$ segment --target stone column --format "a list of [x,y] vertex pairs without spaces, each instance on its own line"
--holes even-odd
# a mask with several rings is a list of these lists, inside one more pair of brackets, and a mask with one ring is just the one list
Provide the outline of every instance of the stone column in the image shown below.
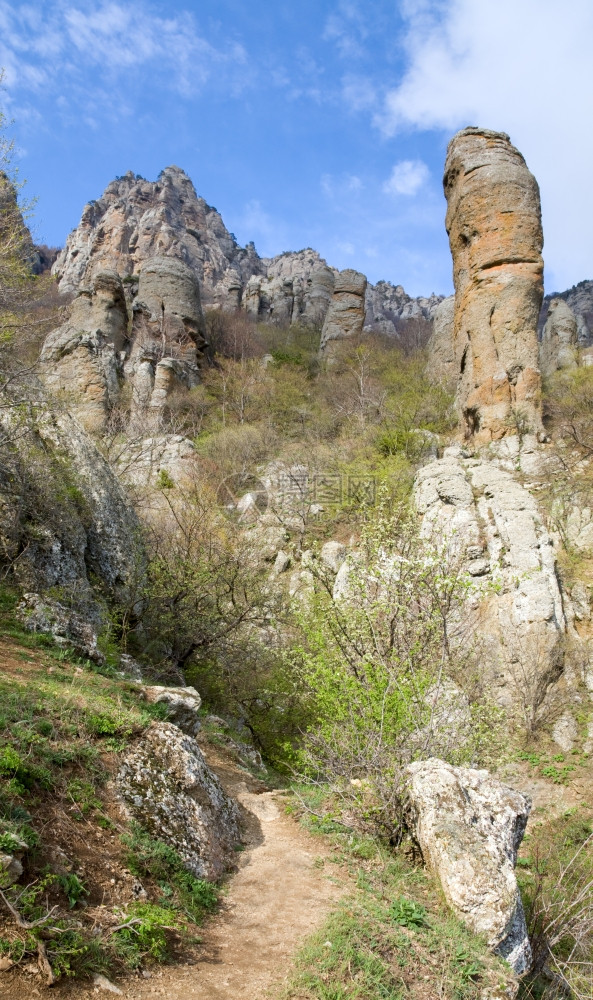
[[541,433],[541,381],[538,359],[537,324],[543,293],[542,231],[539,189],[523,158],[506,134],[469,126],[456,134],[448,146],[444,176],[444,191],[448,202],[446,224],[452,254],[455,291],[454,356],[460,359],[457,392],[457,403],[464,434],[478,445],[514,433],[518,419],[536,433]]

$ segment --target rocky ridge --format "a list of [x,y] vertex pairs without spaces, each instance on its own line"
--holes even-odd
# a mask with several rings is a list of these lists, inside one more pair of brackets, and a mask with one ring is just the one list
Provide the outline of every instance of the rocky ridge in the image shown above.
[[[69,236],[53,267],[61,292],[76,294],[80,288],[92,286],[96,273],[107,270],[116,271],[124,281],[138,273],[145,262],[153,257],[172,257],[186,264],[198,278],[204,305],[232,309],[242,306],[252,315],[284,322],[310,322],[321,326],[329,305],[337,272],[313,249],[283,253],[273,258],[260,258],[252,242],[243,249],[225,226],[219,213],[197,194],[189,177],[178,166],[164,168],[156,182],[150,182],[130,172],[110,183],[101,197],[85,206],[80,223]],[[396,337],[401,323],[409,319],[429,320],[442,297],[435,295],[413,299],[401,287],[383,281],[367,287],[365,329]]]

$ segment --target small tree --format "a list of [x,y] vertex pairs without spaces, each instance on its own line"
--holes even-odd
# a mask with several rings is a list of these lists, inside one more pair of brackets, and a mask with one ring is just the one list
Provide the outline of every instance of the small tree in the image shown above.
[[471,656],[460,652],[472,628],[467,616],[467,598],[472,585],[453,556],[419,537],[415,519],[405,507],[390,512],[384,505],[365,527],[359,556],[352,560],[337,592],[321,573],[316,598],[298,616],[306,640],[299,651],[301,667],[312,693],[316,721],[306,734],[300,761],[305,774],[332,782],[341,795],[355,801],[359,812],[373,818],[393,838],[403,827],[403,769],[411,761],[436,755],[454,763],[478,763],[487,760],[498,739],[499,713],[480,696],[472,704],[460,686],[471,665]]

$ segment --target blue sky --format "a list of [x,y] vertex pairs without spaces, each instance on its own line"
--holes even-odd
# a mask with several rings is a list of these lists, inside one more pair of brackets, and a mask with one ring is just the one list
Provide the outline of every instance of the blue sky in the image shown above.
[[78,221],[85,202],[99,196],[112,178],[130,169],[152,180],[164,166],[174,163],[188,171],[199,194],[216,207],[241,244],[253,239],[262,256],[313,245],[336,267],[357,267],[375,281],[385,277],[414,294],[451,291],[451,265],[445,229],[441,176],[447,141],[458,128],[471,123],[508,131],[541,184],[544,219],[547,290],[560,289],[593,275],[591,171],[593,156],[593,5],[590,0],[265,0],[208,0],[167,3],[133,0],[8,3],[0,0],[0,65],[6,70],[1,105],[14,120],[20,167],[30,195],[37,196],[36,237],[59,246]]

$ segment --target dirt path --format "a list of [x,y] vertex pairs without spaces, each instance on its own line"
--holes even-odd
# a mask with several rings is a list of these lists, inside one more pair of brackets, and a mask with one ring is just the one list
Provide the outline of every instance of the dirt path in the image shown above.
[[239,871],[232,878],[220,913],[206,929],[195,965],[162,971],[162,975],[124,989],[124,996],[131,999],[160,996],[173,1000],[239,1000],[261,1000],[271,985],[281,982],[289,970],[291,958],[305,936],[317,927],[340,894],[341,888],[336,875],[328,877],[327,867],[316,867],[314,859],[327,852],[327,846],[319,839],[311,837],[284,811],[282,797],[277,791],[256,792],[257,784],[222,762],[210,760],[229,792],[242,804],[246,826],[246,851],[241,855]]
[[[135,978],[118,984],[126,1000],[146,1000],[156,997],[174,1000],[264,1000],[267,990],[283,982],[290,969],[292,957],[305,937],[318,926],[344,890],[343,876],[338,866],[316,864],[316,859],[331,854],[324,839],[310,836],[284,810],[282,794],[276,791],[261,791],[261,784],[207,751],[209,762],[218,773],[228,792],[241,803],[245,825],[245,851],[239,855],[239,870],[230,878],[219,914],[203,929],[203,940],[189,964],[153,970],[150,979]],[[78,988],[66,991],[68,998],[107,998],[114,994],[95,988]]]

